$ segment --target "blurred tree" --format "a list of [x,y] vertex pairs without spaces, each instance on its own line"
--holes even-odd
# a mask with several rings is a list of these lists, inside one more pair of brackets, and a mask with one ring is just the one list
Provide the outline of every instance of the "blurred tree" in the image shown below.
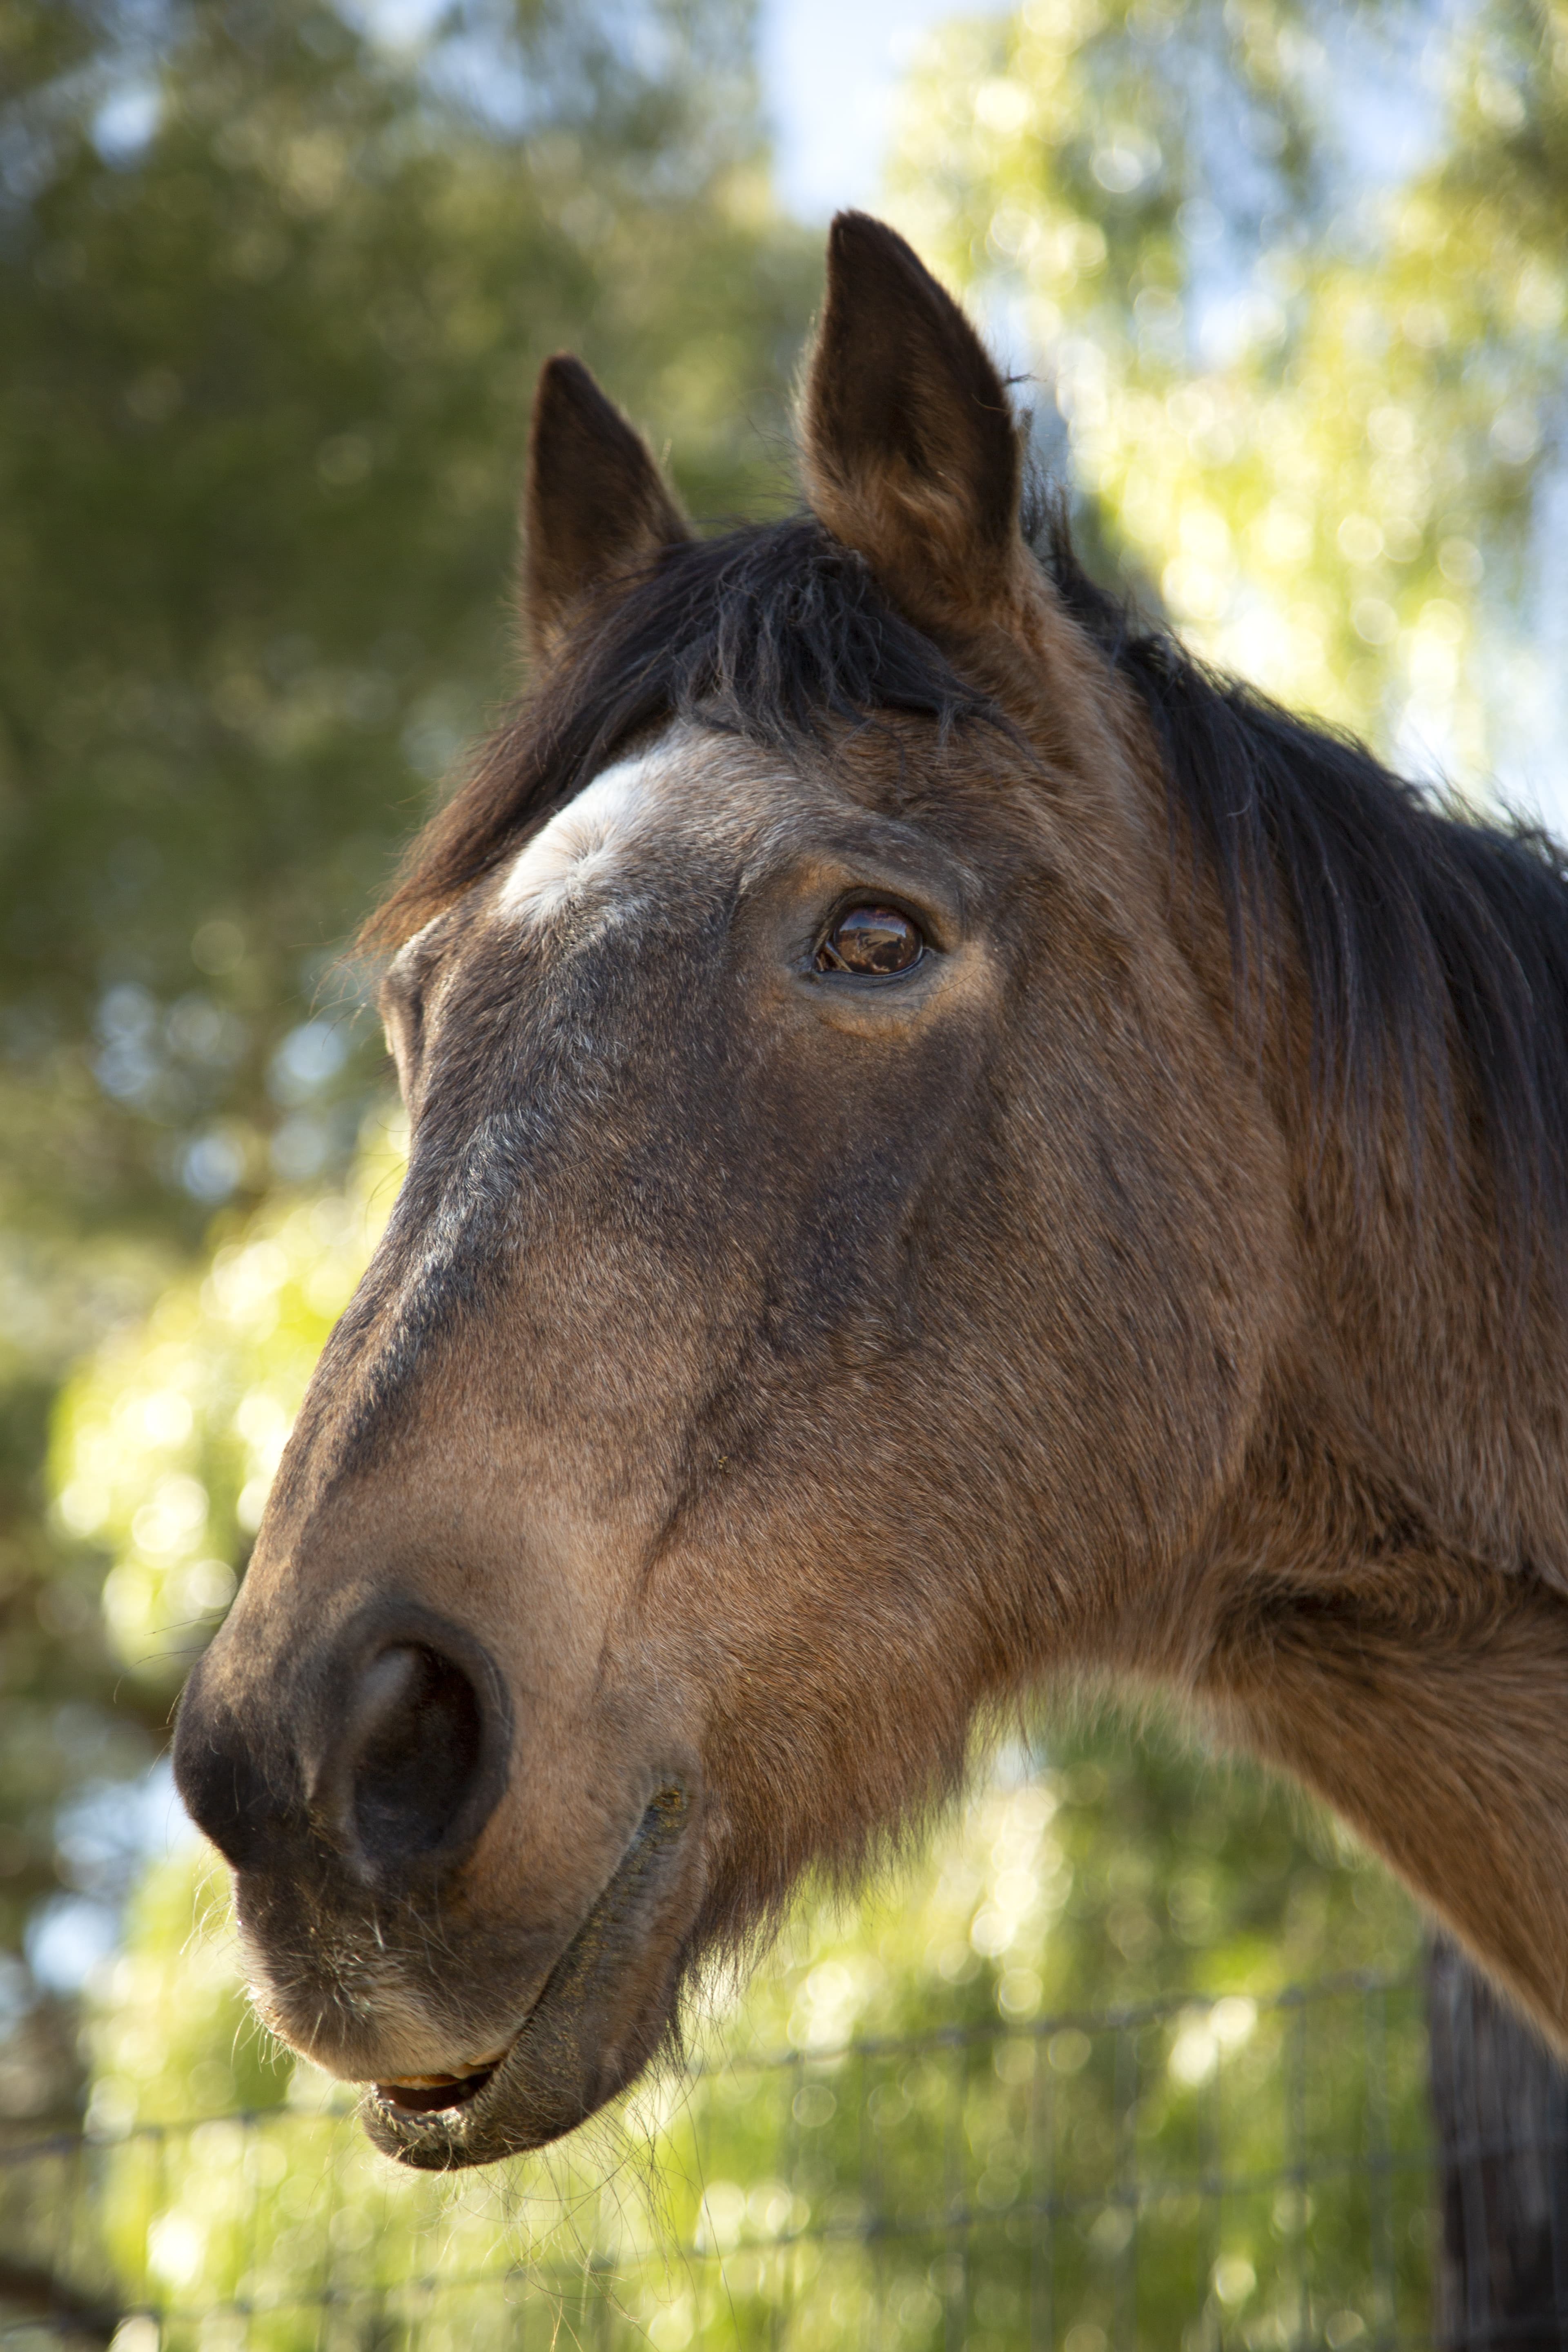
[[367,1117],[363,1148],[346,1186],[277,1191],[249,1213],[229,1210],[214,1221],[212,1255],[166,1285],[149,1316],[114,1329],[68,1381],[56,1415],[53,1473],[62,1528],[110,1555],[102,1603],[107,1632],[132,1682],[165,1707],[231,1600],[285,1443],[319,1352],[353,1294],[402,1179],[405,1129],[401,1116],[384,1108]]
[[[52,1395],[66,1366],[179,1276],[215,1207],[341,1168],[384,1066],[332,963],[458,746],[512,675],[505,594],[531,380],[550,349],[575,345],[677,459],[682,485],[700,515],[766,500],[787,383],[819,264],[771,212],[750,76],[750,0],[476,0],[446,8],[416,44],[379,37],[377,12],[303,0],[0,0],[0,1948],[16,1950],[26,1917],[59,1879],[111,1894],[112,1866],[56,1853],[61,1792],[124,1777],[157,1745],[174,1685],[123,1677],[96,1606],[102,1557],[47,1535],[38,1473]],[[0,2065],[0,2110],[24,2095]],[[32,2067],[25,2104],[55,2096]]]
[[1560,553],[1568,412],[1568,14],[1559,0],[1494,0],[1461,12],[1391,1],[1352,12],[1307,0],[1033,0],[1016,16],[958,24],[935,38],[908,89],[893,168],[896,217],[949,275],[981,296],[1053,387],[1071,443],[1073,470],[1118,549],[1200,649],[1283,698],[1359,730],[1429,772],[1434,759],[1479,793],[1489,760],[1505,755],[1542,782],[1567,711],[1553,642],[1568,621]]
[[[527,399],[540,358],[573,341],[678,451],[686,486],[705,510],[754,492],[809,292],[798,243],[769,226],[746,85],[746,11],[734,0],[645,8],[646,68],[626,65],[615,8],[532,5],[512,19],[456,10],[416,58],[390,56],[314,0],[178,11],[167,47],[137,59],[132,15],[79,9],[72,71],[37,80],[10,103],[5,239],[0,707],[5,718],[3,963],[13,1087],[39,1087],[48,1108],[14,1182],[123,1229],[135,1210],[153,1231],[196,1232],[203,1203],[317,1170],[332,1139],[279,1118],[329,1080],[337,1047],[324,1032],[278,1055],[437,775],[508,672],[502,602]],[[52,61],[71,9],[11,9],[23,29],[41,13]],[[463,75],[483,79],[488,121],[457,103]],[[55,1108],[68,1075],[79,1119]]]

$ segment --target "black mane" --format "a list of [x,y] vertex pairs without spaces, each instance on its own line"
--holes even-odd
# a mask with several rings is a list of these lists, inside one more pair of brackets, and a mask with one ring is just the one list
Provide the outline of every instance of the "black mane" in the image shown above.
[[[1346,1119],[1353,1140],[1364,1139],[1390,1095],[1405,1112],[1412,1145],[1419,1145],[1421,1097],[1433,1097],[1450,1133],[1462,1096],[1477,1113],[1491,1155],[1500,1218],[1526,1264],[1538,1218],[1556,1227],[1551,1258],[1568,1242],[1568,855],[1541,828],[1518,821],[1485,824],[1441,805],[1432,793],[1392,772],[1355,739],[1294,716],[1246,684],[1211,673],[1167,633],[1143,626],[1085,574],[1059,522],[1049,532],[1047,568],[1070,611],[1143,699],[1161,741],[1172,804],[1221,887],[1242,988],[1264,986],[1288,923],[1305,965],[1312,1013],[1314,1095],[1322,1115]],[[1456,1089],[1456,1065],[1469,1083]]]
[[[1348,737],[1296,718],[1247,686],[1212,674],[1166,632],[1146,625],[1087,576],[1059,517],[1046,532],[1040,558],[1074,617],[1146,706],[1163,751],[1173,814],[1218,881],[1243,996],[1266,989],[1289,932],[1300,945],[1312,1005],[1314,1093],[1321,1114],[1364,1139],[1390,1097],[1406,1109],[1413,1141],[1423,1096],[1453,1122],[1458,1066],[1491,1149],[1501,1215],[1527,1256],[1530,1228],[1543,1213],[1568,1241],[1568,859],[1542,831],[1521,824],[1480,824],[1448,813]],[[989,698],[964,681],[938,646],[886,603],[864,562],[805,517],[675,546],[595,624],[578,632],[563,675],[491,743],[478,772],[427,831],[370,937],[397,940],[498,861],[522,832],[571,797],[618,750],[658,722],[686,716],[782,750],[818,735],[826,722],[901,712],[931,719],[942,732],[975,720],[1012,730]]]

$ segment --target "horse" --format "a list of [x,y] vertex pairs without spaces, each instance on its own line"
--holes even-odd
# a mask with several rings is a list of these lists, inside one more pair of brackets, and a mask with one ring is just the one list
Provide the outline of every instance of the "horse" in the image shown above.
[[520,589],[531,685],[418,840],[367,935],[387,960],[379,1001],[412,1128],[409,1169],[384,1238],[310,1383],[235,1605],[184,1692],[174,1757],[184,1803],[229,1863],[256,2008],[284,2042],[364,2091],[372,2138],[415,2168],[477,2165],[569,2134],[658,2055],[703,1972],[753,1950],[809,1870],[847,1880],[961,1780],[977,1726],[1058,1677],[1169,1694],[1209,1738],[1294,1778],[1343,1818],[1559,2048],[1568,2046],[1568,893],[1559,852],[1521,824],[1466,822],[1349,740],[1216,674],[1086,576],[1061,517],[1029,493],[1024,430],[976,331],[893,230],[856,213],[837,219],[799,418],[804,506],[781,520],[696,536],[636,432],[570,355],[544,365],[531,423]]

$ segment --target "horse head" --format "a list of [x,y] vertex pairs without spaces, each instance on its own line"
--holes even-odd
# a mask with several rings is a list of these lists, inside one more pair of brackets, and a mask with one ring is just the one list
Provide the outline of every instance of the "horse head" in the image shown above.
[[175,1758],[184,1800],[229,1861],[260,2015],[323,2067],[369,2084],[372,2133],[413,2165],[473,2163],[565,2133],[636,2075],[671,2028],[685,1979],[766,1926],[807,1868],[847,1873],[959,1775],[976,1713],[1065,1664],[1200,1685],[1246,1649],[1215,1566],[1279,1499],[1263,1444],[1306,1313],[1289,1090],[1239,1005],[1214,879],[1173,851],[1164,762],[1151,713],[1021,530],[1021,436],[997,373],[958,309],[891,232],[853,215],[838,222],[802,415],[805,514],[714,540],[691,535],[643,445],[573,360],[545,368],[531,430],[522,588],[533,688],[424,837],[378,928],[392,954],[381,1001],[412,1128],[408,1176],[374,1262],[319,1364],[235,1606],[185,1693]]

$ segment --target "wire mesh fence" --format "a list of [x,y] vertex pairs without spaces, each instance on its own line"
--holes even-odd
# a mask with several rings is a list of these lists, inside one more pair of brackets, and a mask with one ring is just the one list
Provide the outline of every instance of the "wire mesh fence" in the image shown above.
[[402,2173],[374,2154],[337,2101],[18,2144],[0,2152],[0,2301],[9,2341],[112,2343],[119,2352],[526,2352],[535,2347],[770,2347],[770,2352],[1228,2351],[1228,2347],[1413,2347],[1436,2344],[1432,2307],[1444,2188],[1431,2120],[1426,1989],[1409,1977],[1337,1979],[1271,1996],[1160,2000],[1140,2007],[696,2062],[647,2092],[613,2138],[450,2182]]

